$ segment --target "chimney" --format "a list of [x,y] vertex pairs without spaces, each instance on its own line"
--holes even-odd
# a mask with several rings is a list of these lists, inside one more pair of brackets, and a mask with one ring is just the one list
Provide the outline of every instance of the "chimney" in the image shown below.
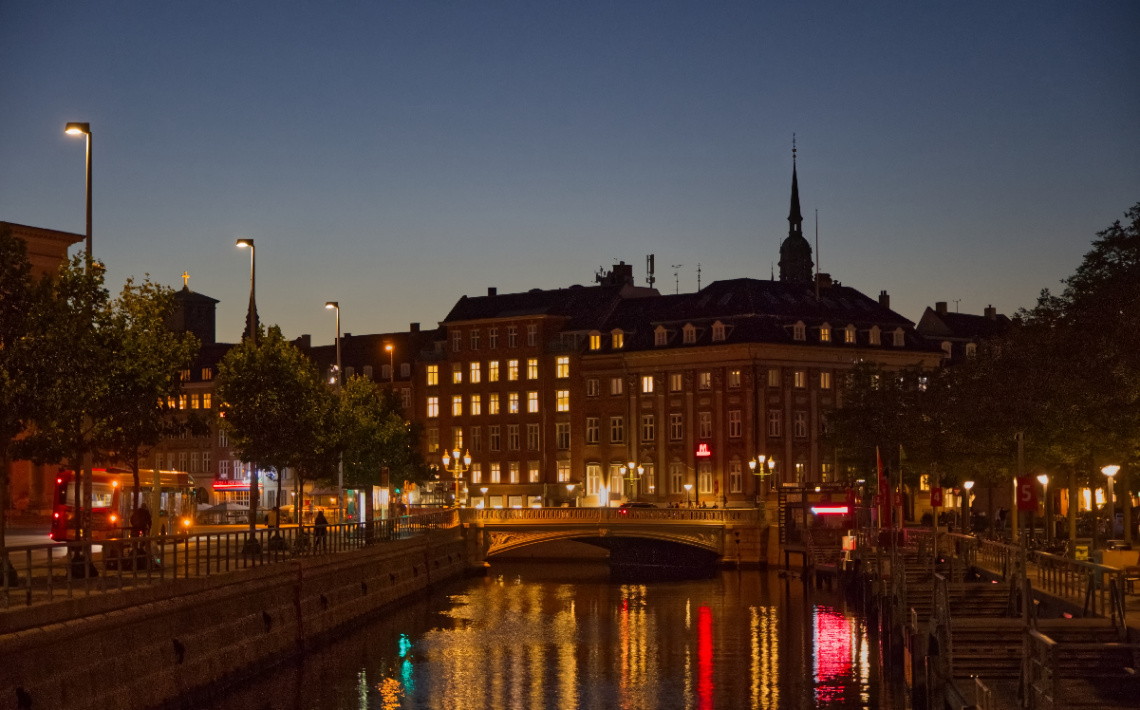
[[497,294],[497,288],[495,287],[488,287],[487,295],[490,296],[496,296]]
[[890,297],[886,290],[881,290],[878,299],[879,305],[884,308],[890,310]]
[[996,309],[991,304],[984,309],[984,315],[987,319],[996,321],[997,314]]
[[936,313],[940,315],[946,315],[948,311],[947,306],[947,302],[943,301],[939,301],[941,302],[936,302],[935,307]]
[[831,287],[833,284],[830,274],[822,272],[816,275],[816,282],[818,287],[822,289]]
[[420,333],[420,323],[416,322],[412,322],[410,325],[410,333]]

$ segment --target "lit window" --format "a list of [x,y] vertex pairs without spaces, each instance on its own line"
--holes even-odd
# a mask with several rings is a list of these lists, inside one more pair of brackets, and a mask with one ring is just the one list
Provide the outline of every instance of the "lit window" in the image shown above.
[[610,389],[611,391],[611,395],[621,395],[623,391],[623,379],[620,377],[613,377],[610,379],[611,385]]
[[831,341],[831,330],[830,325],[826,323],[820,327],[820,333],[819,337],[821,343],[826,343]]
[[823,390],[831,389],[831,385],[832,381],[830,372],[825,371],[820,373],[820,389],[825,389]]
[[642,442],[653,442],[655,438],[655,417],[651,414],[642,415]]
[[826,483],[829,482],[833,482],[834,475],[833,464],[824,462],[820,464],[821,472],[821,481]]
[[589,337],[589,349],[594,351],[601,350],[601,338],[600,334],[593,333]]
[[182,410],[187,409],[187,395],[181,393],[178,400],[178,408]]
[[209,409],[212,407],[212,403],[211,399],[212,397],[211,393],[202,393],[202,409]]
[[768,387],[780,387],[780,375],[778,369],[769,369],[767,375],[767,379]]
[[203,368],[201,371],[201,379],[204,381],[208,381],[212,380],[212,368]]
[[515,326],[508,326],[507,330],[508,332],[508,347],[514,348],[518,346],[517,327]]
[[462,338],[462,332],[458,330],[452,332],[452,348],[453,352],[460,352],[461,348]]
[[477,362],[472,362],[470,365],[470,382],[473,384],[477,384],[481,382],[481,363]]
[[698,436],[702,439],[711,439],[713,426],[712,423],[712,412],[698,412],[698,425],[699,429]]
[[844,335],[844,342],[847,344],[854,344],[856,341],[856,329],[854,325],[849,325],[845,328]]
[[490,483],[497,484],[501,482],[501,463],[490,463]]
[[537,325],[533,324],[527,325],[527,342],[528,346],[533,347],[537,345]]
[[730,410],[728,413],[728,434],[730,438],[740,438],[742,435],[742,414],[741,410]]
[[198,409],[200,401],[198,394],[190,394],[190,409]]
[[570,461],[558,461],[556,465],[557,481],[561,483],[565,483],[570,481]]
[[499,363],[496,359],[488,362],[488,378],[489,382],[495,382],[499,381]]
[[698,376],[698,389],[705,390],[711,389],[711,372],[705,371],[707,372],[700,372]]
[[500,412],[500,398],[498,393],[490,393],[488,396],[488,411],[490,415],[498,415]]
[[513,414],[518,414],[520,405],[518,392],[510,392],[508,395],[508,413]]
[[539,462],[535,461],[528,461],[528,481],[531,483],[540,483],[540,471]]
[[453,449],[463,450],[464,446],[463,441],[463,427],[453,427],[452,430]]
[[563,356],[556,358],[556,378],[568,378],[570,369],[569,362],[569,357]]
[[669,415],[670,441],[680,441],[683,437],[683,415],[680,413],[672,413]]
[[539,393],[536,391],[529,391],[527,394],[527,409],[528,413],[537,413],[539,410]]
[[463,380],[462,363],[458,362],[454,362],[452,365],[452,383],[457,384],[462,383]]
[[[569,394],[569,390],[558,390],[556,393],[556,410],[559,412],[566,412],[570,410]],[[537,405],[537,393],[535,393],[536,399],[536,407]]]
[[452,398],[452,416],[461,416],[463,413],[463,399],[461,395],[454,395]]
[[470,397],[470,415],[477,416],[481,415],[481,394],[472,394]]
[[482,467],[481,463],[473,463],[471,467],[471,473],[470,471],[472,485],[482,483]]
[[711,494],[713,486],[712,483],[713,476],[712,471],[712,463],[704,461],[698,464],[698,480],[699,492],[703,494]]
[[586,386],[586,393],[588,397],[595,397],[600,395],[600,381],[595,378],[587,379]]
[[433,386],[438,385],[439,365],[427,365],[426,376],[426,382],[428,386]]
[[618,330],[612,333],[612,347],[615,349],[620,349],[623,347],[624,339],[624,335],[622,331]]
[[601,484],[601,465],[596,464],[587,464],[585,481],[586,483],[586,495],[594,495],[598,494]]
[[427,398],[427,416],[430,418],[438,417],[439,413],[439,398],[434,396]]
[[642,393],[652,393],[654,389],[654,377],[651,375],[644,375],[641,379],[641,389]]
[[498,327],[490,327],[488,330],[488,343],[490,349],[496,349],[498,345]]
[[800,370],[796,370],[794,373],[794,388],[806,388],[807,377],[805,376],[807,375],[806,371]]
[[527,361],[527,379],[530,380],[538,379],[538,360],[534,358],[529,358]]
[[675,392],[681,391],[683,387],[683,377],[682,373],[670,373],[670,391]]
[[731,388],[737,388],[741,386],[741,380],[742,374],[740,370],[730,370],[728,373],[728,386]]
[[696,343],[696,328],[691,324],[686,324],[683,328],[683,343],[688,344]]
[[586,417],[586,444],[595,444],[599,443],[600,437],[599,433],[600,427],[600,417]]
[[508,360],[508,381],[517,381],[519,378],[519,360]]
[[802,341],[806,340],[806,328],[803,322],[797,322],[793,327],[793,338],[797,341]]

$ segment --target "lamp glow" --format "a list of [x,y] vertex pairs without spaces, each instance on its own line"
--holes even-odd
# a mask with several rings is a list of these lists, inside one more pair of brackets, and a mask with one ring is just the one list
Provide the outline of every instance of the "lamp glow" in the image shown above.
[[1116,475],[1116,473],[1120,470],[1120,466],[1116,465],[1107,465],[1101,469],[1102,473],[1110,478]]

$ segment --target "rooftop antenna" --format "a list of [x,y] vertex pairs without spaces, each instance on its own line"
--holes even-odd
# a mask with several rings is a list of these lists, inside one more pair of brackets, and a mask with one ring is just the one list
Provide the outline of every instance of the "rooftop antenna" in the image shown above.
[[655,283],[655,255],[651,254],[647,256],[647,283],[649,288],[653,288]]
[[816,301],[818,302],[820,298],[820,281],[819,277],[820,269],[819,244],[818,229],[818,207],[815,210],[815,267],[815,293]]
[[679,269],[684,265],[682,264],[678,265],[672,265],[672,267],[675,271],[674,270],[675,282],[675,293],[679,295]]
[[698,291],[702,290],[701,289],[701,266],[699,262],[698,264],[697,271]]
[[958,298],[960,299],[952,299],[955,304],[955,312],[958,313],[959,311],[959,306],[960,302],[962,299]]

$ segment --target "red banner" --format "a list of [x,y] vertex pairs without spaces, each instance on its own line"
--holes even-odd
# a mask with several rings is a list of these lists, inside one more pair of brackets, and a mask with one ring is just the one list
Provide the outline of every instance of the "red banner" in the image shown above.
[[930,504],[934,507],[941,507],[943,504],[943,489],[940,487],[932,487],[930,493]]
[[1026,476],[1016,478],[1016,486],[1017,506],[1019,511],[1034,511],[1037,507],[1037,502],[1035,486],[1036,480],[1032,477]]

